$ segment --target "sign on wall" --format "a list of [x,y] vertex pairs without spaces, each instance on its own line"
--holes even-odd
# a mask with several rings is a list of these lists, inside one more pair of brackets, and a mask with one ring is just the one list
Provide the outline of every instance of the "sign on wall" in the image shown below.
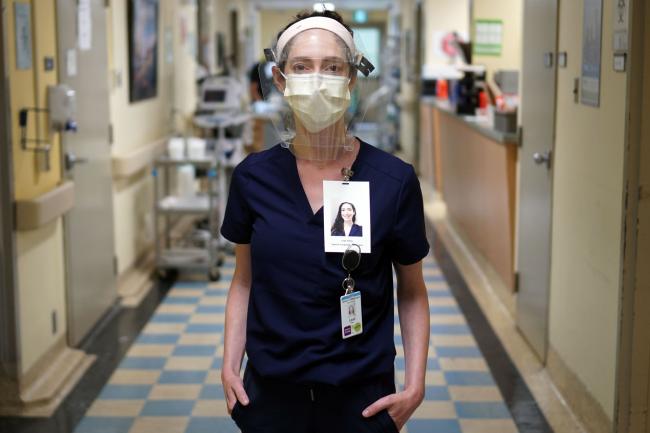
[[602,17],[602,0],[584,0],[583,21],[582,48],[581,89],[581,103],[595,107],[599,107],[600,87],[601,57]]
[[16,53],[16,65],[17,69],[26,70],[32,68],[32,44],[31,21],[31,7],[29,3],[20,3],[14,3],[15,29]]
[[500,56],[502,51],[503,31],[503,21],[494,19],[480,19],[475,21],[474,36],[473,53],[479,55],[485,55]]

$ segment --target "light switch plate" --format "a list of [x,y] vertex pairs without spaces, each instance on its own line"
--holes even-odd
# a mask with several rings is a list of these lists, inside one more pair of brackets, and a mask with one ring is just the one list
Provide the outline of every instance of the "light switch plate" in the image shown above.
[[619,72],[625,72],[626,68],[626,55],[625,53],[622,53],[618,54],[614,54],[614,71]]

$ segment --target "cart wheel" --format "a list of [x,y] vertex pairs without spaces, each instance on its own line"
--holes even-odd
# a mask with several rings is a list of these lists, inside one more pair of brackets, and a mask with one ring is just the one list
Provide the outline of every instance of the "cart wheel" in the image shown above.
[[178,273],[174,270],[170,269],[158,269],[157,274],[160,280],[165,281],[170,281],[176,278],[177,274]]
[[210,281],[215,282],[213,281],[218,281],[220,278],[220,272],[218,267],[216,266],[211,268],[210,269],[208,273],[208,277]]

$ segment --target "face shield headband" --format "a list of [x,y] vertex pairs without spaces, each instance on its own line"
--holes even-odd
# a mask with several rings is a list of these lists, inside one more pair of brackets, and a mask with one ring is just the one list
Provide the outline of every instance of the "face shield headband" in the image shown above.
[[278,63],[282,58],[283,52],[288,42],[299,33],[311,29],[323,29],[331,32],[338,36],[346,45],[354,57],[354,65],[364,76],[368,76],[375,68],[369,60],[365,58],[361,52],[357,52],[352,35],[342,24],[332,18],[315,16],[298,21],[284,31],[276,43],[276,52],[269,48],[264,50],[266,61]]

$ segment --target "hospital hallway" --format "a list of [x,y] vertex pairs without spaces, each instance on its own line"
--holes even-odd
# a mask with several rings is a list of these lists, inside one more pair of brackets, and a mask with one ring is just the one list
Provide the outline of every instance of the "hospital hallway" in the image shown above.
[[[222,265],[222,280],[215,283],[179,279],[170,285],[158,285],[137,309],[126,309],[119,311],[86,351],[98,357],[74,391],[63,401],[59,409],[47,420],[4,419],[0,425],[6,430],[19,433],[41,431],[87,433],[110,432],[185,432],[190,433],[239,431],[227,412],[220,381],[220,370],[223,352],[224,305],[234,266],[231,256]],[[442,247],[435,258],[429,254],[423,265],[431,315],[431,335],[427,367],[425,400],[402,431],[412,433],[437,432],[446,433],[501,432],[553,432],[523,379],[479,308],[448,252]],[[395,326],[395,342],[398,354],[395,363],[397,383],[404,384],[404,361],[396,309]],[[431,242],[438,242],[431,228]]]
[[[647,0],[0,0],[0,433],[260,433],[283,424],[345,419],[348,429],[402,433],[650,433],[650,5]],[[230,355],[242,343],[261,373],[239,372],[256,405],[229,413],[225,393],[239,379]],[[415,406],[422,382],[405,378],[426,327],[423,289],[417,263],[421,261],[430,325],[422,404]],[[378,395],[385,395],[392,363],[397,403],[367,420],[347,415]],[[259,388],[292,375],[261,405]],[[415,410],[402,427],[397,409],[400,403]],[[278,414],[293,409],[295,418]]]

